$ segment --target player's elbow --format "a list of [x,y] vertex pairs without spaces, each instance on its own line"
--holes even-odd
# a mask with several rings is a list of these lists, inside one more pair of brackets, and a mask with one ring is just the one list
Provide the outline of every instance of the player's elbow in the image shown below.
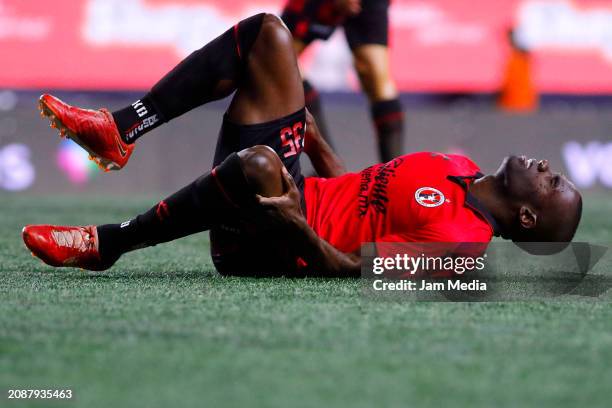
[[257,145],[243,150],[238,153],[241,160],[243,171],[249,183],[253,188],[257,194],[269,197],[282,195],[283,193],[281,174],[282,168],[282,162],[274,150],[267,146],[261,145]]

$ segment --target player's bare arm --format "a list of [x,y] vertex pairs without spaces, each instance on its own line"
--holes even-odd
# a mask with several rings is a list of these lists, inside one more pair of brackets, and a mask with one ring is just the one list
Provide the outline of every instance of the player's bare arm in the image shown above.
[[281,196],[269,197],[257,196],[258,203],[265,209],[268,216],[275,220],[281,229],[287,233],[291,241],[296,243],[300,249],[299,255],[308,263],[309,269],[318,276],[333,277],[359,277],[362,259],[359,255],[342,253],[316,234],[314,230],[309,226],[300,206],[300,193],[293,179],[283,166],[281,174],[284,192]]

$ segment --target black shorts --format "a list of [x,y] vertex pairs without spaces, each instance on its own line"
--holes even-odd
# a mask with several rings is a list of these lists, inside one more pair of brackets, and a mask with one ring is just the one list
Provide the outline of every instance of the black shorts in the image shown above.
[[331,10],[332,6],[330,0],[288,0],[281,17],[295,38],[307,44],[317,39],[327,40],[338,26],[343,26],[349,47],[353,49],[361,45],[374,44],[388,46],[388,12],[390,0],[362,0],[362,11],[358,14],[339,22]]
[[[217,270],[223,275],[250,276],[276,276],[291,273],[296,266],[296,258],[285,249],[287,245],[286,239],[255,225],[249,218],[236,213],[210,230],[210,235],[212,260]],[[302,204],[304,208],[304,178],[301,172],[299,157],[303,148],[305,129],[305,108],[278,120],[252,125],[240,125],[232,123],[224,116],[222,125],[215,153],[213,166],[218,166],[229,154],[257,145],[265,145],[271,147],[277,154],[295,181],[302,194]]]

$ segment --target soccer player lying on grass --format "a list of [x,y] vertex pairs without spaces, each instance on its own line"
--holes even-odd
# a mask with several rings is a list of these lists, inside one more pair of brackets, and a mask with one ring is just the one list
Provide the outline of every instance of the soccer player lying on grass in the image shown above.
[[[202,104],[235,93],[224,118],[216,150],[213,169],[142,214],[121,224],[75,227],[43,225],[24,227],[23,238],[27,247],[47,264],[97,270],[109,268],[125,253],[210,229],[212,260],[221,274],[254,275],[276,275],[359,276],[361,261],[358,254],[362,242],[488,242],[494,234],[516,241],[571,241],[581,217],[581,196],[570,181],[549,169],[548,161],[514,156],[504,159],[497,173],[483,176],[476,165],[466,157],[433,153],[409,154],[355,173],[344,174],[343,166],[322,138],[304,108],[304,94],[289,31],[276,17],[262,13],[243,21],[185,59],[156,84],[143,98],[112,114],[105,109],[89,110],[72,107],[47,94],[39,101],[42,111],[62,133],[82,145],[105,170],[123,168],[134,149],[134,141],[147,131]],[[303,148],[323,178],[304,178],[300,173],[299,156]]]

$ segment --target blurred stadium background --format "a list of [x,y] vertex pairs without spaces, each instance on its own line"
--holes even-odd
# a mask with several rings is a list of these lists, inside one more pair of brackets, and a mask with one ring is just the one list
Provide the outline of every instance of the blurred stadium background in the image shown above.
[[[548,158],[582,188],[609,191],[612,187],[612,71],[612,1],[515,0],[492,1],[482,0],[393,0],[390,11],[392,72],[402,93],[406,111],[406,152],[424,150],[462,152],[471,156],[487,171],[493,170],[503,156],[513,152]],[[281,12],[282,1],[124,0],[56,0],[51,7],[43,7],[40,1],[0,0],[0,190],[9,193],[28,191],[37,193],[60,192],[144,193],[173,190],[209,168],[225,102],[220,102],[200,108],[145,137],[125,171],[101,177],[94,165],[86,160],[86,155],[70,141],[61,141],[36,114],[36,97],[43,91],[53,91],[70,103],[82,106],[118,108],[130,103],[193,49],[197,49],[240,19],[259,11]],[[341,29],[329,41],[312,46],[301,61],[306,75],[323,93],[324,110],[339,152],[353,171],[376,160],[373,131],[367,112],[367,100],[358,92],[358,83]],[[522,45],[530,51],[530,80],[539,99],[528,112],[510,112],[498,108],[498,93],[504,82],[511,51],[507,38],[507,29],[513,27]]]
[[[260,11],[280,12],[281,0],[53,0],[0,0],[0,370],[0,394],[11,388],[71,388],[76,398],[65,406],[107,407],[112,406],[295,406],[556,407],[610,407],[612,349],[610,296],[612,260],[608,254],[589,277],[597,294],[567,293],[554,302],[474,303],[402,303],[367,301],[361,294],[359,280],[222,278],[213,271],[206,237],[199,235],[130,254],[109,271],[94,273],[46,267],[30,257],[18,236],[22,226],[29,223],[78,224],[116,222],[146,209],[165,192],[174,191],[210,168],[225,101],[201,107],[142,138],[127,168],[103,175],[76,144],[62,140],[37,113],[38,94],[50,91],[76,106],[119,108],[131,103],[177,62],[241,18]],[[586,192],[584,219],[575,239],[597,243],[612,241],[612,0],[391,0],[391,64],[406,110],[405,151],[436,150],[469,154],[487,171],[494,170],[502,157],[513,152],[548,158]],[[301,61],[307,76],[323,93],[324,112],[339,153],[353,171],[376,161],[374,136],[365,97],[358,92],[347,45],[339,30],[330,41],[314,45]],[[514,86],[509,70],[514,55],[506,33],[512,27],[521,46],[529,50],[529,71],[519,75],[518,86],[527,85],[528,106],[516,111],[499,102],[499,90]],[[24,406],[64,406],[62,401],[29,401]]]

